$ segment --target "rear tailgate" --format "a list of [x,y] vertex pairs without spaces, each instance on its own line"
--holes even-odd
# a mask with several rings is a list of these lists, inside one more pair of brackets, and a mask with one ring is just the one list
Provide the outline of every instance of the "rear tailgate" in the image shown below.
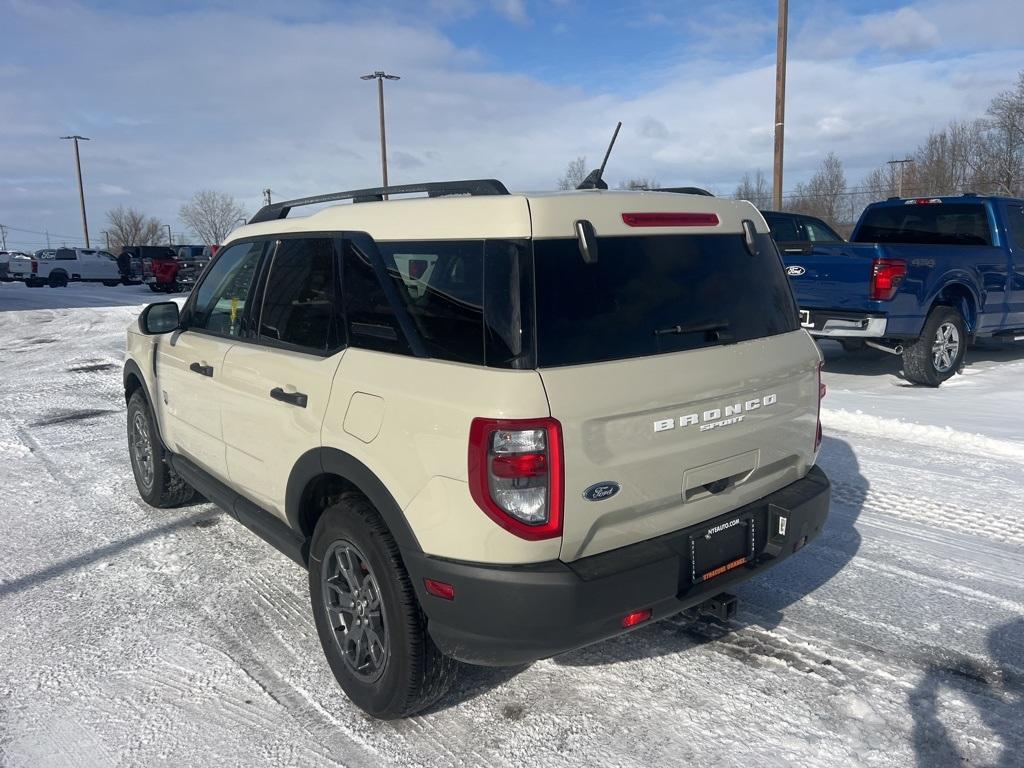
[[[817,419],[817,357],[813,343],[802,330],[792,333],[731,345],[632,360],[541,371],[552,413],[563,425],[565,464],[565,500],[562,560],[570,561],[690,526],[754,501],[802,477],[814,462],[814,441]],[[594,484],[618,483],[621,491],[590,502],[582,494]]]
[[872,244],[817,245],[808,252],[798,253],[787,251],[781,254],[798,304],[801,308],[858,311],[870,310],[875,305],[868,299],[874,259],[879,256],[878,247]]

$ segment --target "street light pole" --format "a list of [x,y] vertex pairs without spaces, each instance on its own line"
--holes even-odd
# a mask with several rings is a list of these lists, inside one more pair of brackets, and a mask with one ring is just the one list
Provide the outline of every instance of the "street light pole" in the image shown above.
[[786,67],[788,28],[788,0],[779,0],[778,19],[776,86],[774,153],[773,186],[773,202],[775,210],[782,210],[783,166],[785,103]]
[[166,227],[168,236],[168,245],[171,246],[173,245],[171,226],[168,224],[163,225]]
[[384,102],[383,80],[400,80],[399,76],[388,74],[383,71],[376,71],[371,74],[360,76],[364,80],[371,80],[376,79],[378,83],[379,123],[382,175],[383,187],[387,188],[388,182],[385,123]]
[[63,140],[72,140],[74,144],[74,151],[76,164],[78,187],[80,199],[82,222],[86,249],[90,247],[89,237],[86,212],[79,149],[79,141],[86,141],[91,139],[78,135],[72,135],[59,137]]

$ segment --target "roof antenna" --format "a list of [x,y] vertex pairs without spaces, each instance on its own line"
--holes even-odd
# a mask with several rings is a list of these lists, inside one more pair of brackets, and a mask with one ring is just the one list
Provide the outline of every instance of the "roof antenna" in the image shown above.
[[600,168],[593,171],[577,186],[576,190],[593,189],[608,189],[607,184],[602,178],[604,170],[622,124],[620,120],[617,124],[601,165]]

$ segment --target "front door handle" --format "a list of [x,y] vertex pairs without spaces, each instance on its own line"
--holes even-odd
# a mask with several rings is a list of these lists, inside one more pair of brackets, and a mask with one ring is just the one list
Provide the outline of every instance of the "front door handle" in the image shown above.
[[287,392],[278,386],[271,390],[270,395],[273,399],[281,401],[303,408],[307,407],[308,398],[306,394],[298,392]]
[[192,371],[208,377],[213,377],[214,373],[214,369],[212,366],[194,362],[190,366],[190,370]]

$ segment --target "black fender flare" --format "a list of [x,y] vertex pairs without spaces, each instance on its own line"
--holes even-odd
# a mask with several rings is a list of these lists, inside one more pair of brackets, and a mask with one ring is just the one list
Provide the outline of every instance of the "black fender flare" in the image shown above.
[[364,464],[356,458],[335,448],[321,447],[306,452],[296,462],[289,477],[286,490],[285,509],[289,527],[305,537],[300,520],[302,496],[310,481],[322,474],[332,474],[343,478],[353,485],[368,498],[381,516],[401,550],[421,552],[421,548],[401,508],[379,478]]
[[148,402],[150,398],[148,390],[147,382],[138,364],[132,358],[125,362],[123,370],[123,386],[127,395],[129,380],[133,376],[139,380],[144,395]]

